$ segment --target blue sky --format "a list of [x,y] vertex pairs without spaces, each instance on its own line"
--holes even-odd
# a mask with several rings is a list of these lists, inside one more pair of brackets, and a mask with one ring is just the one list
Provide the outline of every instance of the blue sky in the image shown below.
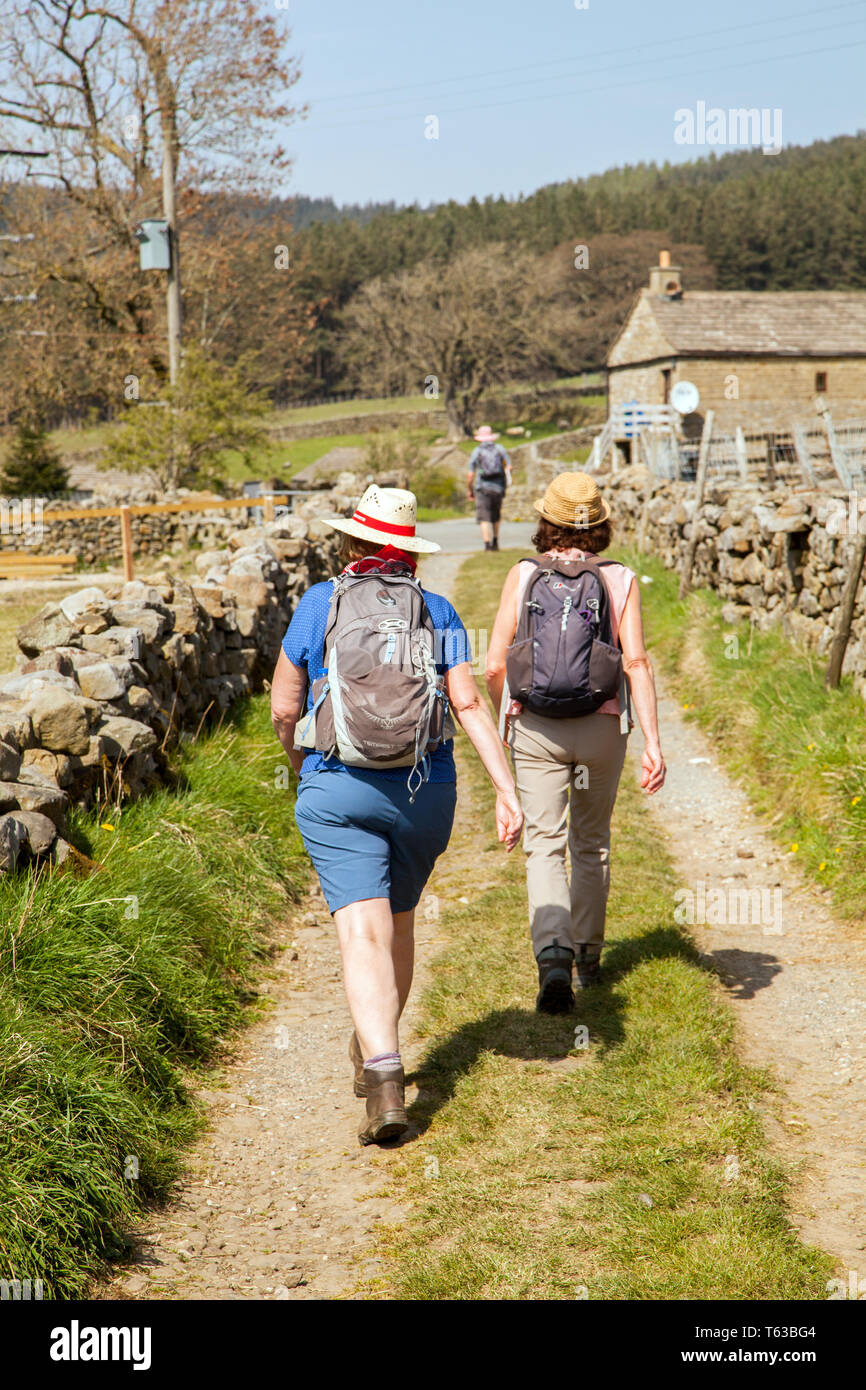
[[[309,116],[286,131],[285,141],[296,160],[290,185],[283,192],[334,197],[339,203],[394,199],[401,203],[528,193],[543,184],[578,177],[624,163],[688,159],[710,151],[674,143],[675,111],[705,102],[708,107],[781,108],[783,144],[800,144],[863,128],[866,61],[866,1],[806,5],[803,0],[731,0],[703,7],[680,0],[578,0],[534,0],[290,0],[287,18],[294,31],[290,49],[302,59],[303,76],[291,95],[309,104]],[[424,138],[428,116],[438,117],[439,139]]]

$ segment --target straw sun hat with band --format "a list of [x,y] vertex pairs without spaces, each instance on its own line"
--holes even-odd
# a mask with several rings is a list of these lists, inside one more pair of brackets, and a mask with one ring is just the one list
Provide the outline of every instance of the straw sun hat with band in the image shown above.
[[365,490],[352,517],[332,516],[322,518],[323,522],[344,533],[362,539],[390,545],[406,551],[421,553],[438,552],[441,548],[439,544],[416,535],[417,499],[411,491],[372,484]]
[[602,497],[595,481],[588,474],[581,472],[564,472],[556,477],[549,485],[542,500],[533,502],[534,508],[545,519],[555,525],[582,530],[589,529],[607,520],[611,514],[609,505]]

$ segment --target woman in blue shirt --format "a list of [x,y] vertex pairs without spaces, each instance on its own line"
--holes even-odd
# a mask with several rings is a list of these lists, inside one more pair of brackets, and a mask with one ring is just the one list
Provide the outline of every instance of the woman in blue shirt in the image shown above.
[[[456,778],[452,739],[439,744],[428,756],[425,781],[413,794],[406,766],[376,769],[345,765],[336,756],[295,747],[295,728],[305,708],[313,708],[312,684],[325,674],[324,641],[334,581],[313,585],[299,601],[282,645],[272,685],[272,713],[275,729],[295,771],[300,774],[295,817],[337,927],[349,1007],[355,1027],[350,1043],[355,1095],[366,1098],[366,1116],[358,1133],[362,1144],[392,1139],[408,1129],[397,1025],[411,988],[414,958],[414,911],[437,858],[448,845],[456,802]],[[452,712],[477,750],[496,791],[496,818],[499,838],[510,852],[520,837],[523,819],[503,745],[474,680],[465,628],[451,604],[443,596],[421,589],[436,633],[435,661]],[[352,518],[327,518],[327,523],[344,533],[343,559],[348,572],[414,573],[417,553],[437,551],[438,545],[415,535],[416,499],[410,491],[370,486]]]

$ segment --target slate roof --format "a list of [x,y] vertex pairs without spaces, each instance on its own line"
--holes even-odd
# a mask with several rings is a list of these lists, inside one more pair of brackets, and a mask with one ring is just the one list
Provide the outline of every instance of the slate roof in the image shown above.
[[643,293],[657,324],[674,353],[696,355],[716,353],[768,354],[786,356],[866,356],[866,292],[824,291],[759,292],[743,291],[685,291],[681,300],[669,300],[647,291]]

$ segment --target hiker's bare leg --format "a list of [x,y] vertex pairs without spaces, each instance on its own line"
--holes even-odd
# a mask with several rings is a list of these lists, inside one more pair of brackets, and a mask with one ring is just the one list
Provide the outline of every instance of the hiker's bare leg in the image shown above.
[[415,913],[414,909],[407,912],[393,914],[394,933],[392,947],[392,957],[398,993],[399,1009],[401,1015],[408,999],[412,985],[414,965],[414,927]]
[[[398,1051],[398,1021],[401,1005],[393,954],[395,942],[395,925],[388,898],[370,898],[341,908],[334,913],[343,964],[345,991],[364,1059]],[[401,953],[405,979],[405,945]]]
[[483,541],[487,544],[491,542],[493,535],[493,528],[492,523],[485,521],[481,521],[480,524],[481,533]]

